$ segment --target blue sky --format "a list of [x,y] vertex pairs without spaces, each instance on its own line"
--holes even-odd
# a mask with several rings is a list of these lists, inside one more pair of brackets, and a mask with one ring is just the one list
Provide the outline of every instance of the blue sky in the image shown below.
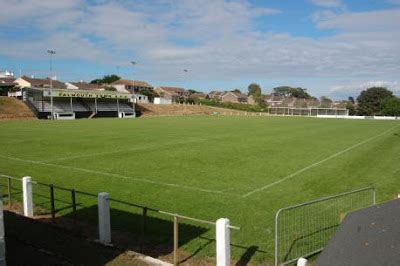
[[[49,56],[45,53],[49,49],[55,50],[54,67],[58,79],[65,81],[90,80],[103,75],[114,73],[126,78],[149,81],[154,86],[165,85],[182,86],[207,92],[214,89],[241,89],[245,91],[249,83],[258,82],[266,93],[276,86],[285,85],[306,87],[315,96],[327,95],[336,99],[357,96],[361,90],[374,85],[387,87],[400,94],[400,26],[400,0],[201,0],[92,0],[88,1],[78,0],[59,1],[47,0],[0,0],[0,68],[28,75],[43,77],[49,75]],[[131,60],[138,62],[133,68],[130,64]]]

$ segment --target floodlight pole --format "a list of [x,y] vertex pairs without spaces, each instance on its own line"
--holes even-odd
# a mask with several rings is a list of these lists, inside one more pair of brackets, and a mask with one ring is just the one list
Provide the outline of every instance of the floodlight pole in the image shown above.
[[[132,76],[133,80],[132,82],[133,90],[133,94],[135,98],[134,103],[136,103],[135,90],[135,84],[134,71],[132,71]],[[130,61],[131,64],[133,69],[135,68],[133,67],[137,64],[136,61]]]
[[[189,71],[188,69],[183,69],[184,74],[185,72],[184,77],[184,81],[186,81],[187,81],[186,76],[187,78],[186,73],[190,72]],[[185,96],[183,96],[184,100],[186,100],[186,105],[189,98],[185,99]],[[187,82],[183,82],[185,83]]]
[[57,53],[53,50],[47,50],[47,52],[50,56],[50,91],[51,109],[51,118],[54,119],[54,113],[53,96],[53,85],[52,78],[53,80],[52,61],[52,56]]

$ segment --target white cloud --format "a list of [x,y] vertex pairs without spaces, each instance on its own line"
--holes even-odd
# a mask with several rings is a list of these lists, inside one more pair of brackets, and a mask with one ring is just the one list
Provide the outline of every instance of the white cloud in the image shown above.
[[360,83],[358,82],[349,82],[345,84],[333,86],[330,90],[330,96],[332,96],[336,98],[346,98],[350,96],[356,98],[360,93],[362,91],[372,87],[384,87],[391,91],[396,95],[400,95],[400,82],[396,81],[390,81],[377,80],[373,81],[368,81]]
[[385,32],[393,30],[395,31],[399,31],[398,23],[400,16],[400,9],[395,9],[391,10],[385,10],[373,11],[354,13],[347,12],[340,14],[336,14],[330,11],[326,11],[318,13],[313,17],[316,24],[318,28],[323,29],[336,29],[348,31],[380,31]]
[[[57,50],[57,58],[82,59],[113,65],[127,64],[132,59],[137,60],[142,69],[141,79],[170,80],[179,75],[183,68],[188,68],[191,79],[210,81],[214,80],[259,79],[301,78],[357,79],[395,79],[400,71],[400,36],[396,18],[400,15],[398,9],[355,13],[334,9],[334,11],[325,10],[313,15],[313,20],[321,30],[330,29],[339,30],[339,34],[323,38],[295,37],[288,33],[269,33],[258,31],[253,24],[253,18],[278,14],[280,10],[254,7],[246,0],[225,1],[221,0],[158,0],[152,5],[146,5],[146,1],[100,1],[90,7],[87,1],[18,0],[21,10],[10,4],[2,4],[0,11],[0,29],[14,24],[31,25],[35,34],[27,35],[25,42],[15,38],[2,38],[0,45],[0,54],[18,58],[43,58],[43,53],[49,48]],[[328,7],[338,6],[342,2],[336,1],[313,1],[321,6]],[[205,90],[214,87],[212,83]]]

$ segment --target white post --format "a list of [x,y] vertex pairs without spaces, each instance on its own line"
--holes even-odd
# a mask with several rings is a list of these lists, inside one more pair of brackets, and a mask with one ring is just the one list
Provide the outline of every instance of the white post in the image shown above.
[[33,205],[32,190],[32,186],[31,177],[27,176],[22,178],[23,199],[23,202],[24,216],[29,217],[33,217]]
[[106,245],[111,243],[111,232],[110,215],[109,194],[105,192],[102,192],[98,194],[98,214],[99,236],[99,242]]
[[303,258],[299,258],[301,259],[298,259],[297,264],[297,266],[307,266],[308,264],[308,260]]
[[221,218],[216,221],[216,246],[217,258],[216,265],[219,266],[229,266],[230,264],[230,238],[229,219],[223,218]]

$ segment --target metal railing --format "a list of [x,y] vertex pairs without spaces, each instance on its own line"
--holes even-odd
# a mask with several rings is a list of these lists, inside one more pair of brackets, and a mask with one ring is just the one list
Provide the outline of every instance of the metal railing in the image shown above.
[[[173,261],[174,265],[179,265],[179,224],[180,220],[186,220],[198,223],[216,226],[216,222],[195,218],[171,212],[161,210],[154,208],[121,200],[110,198],[109,201],[132,207],[138,208],[142,210],[142,224],[141,228],[142,236],[142,240],[145,238],[148,218],[148,212],[152,212],[173,218]],[[71,197],[71,201],[69,206],[71,210],[74,223],[76,223],[78,206],[77,195],[82,195],[91,197],[97,199],[98,195],[93,193],[83,191],[72,188],[68,188],[52,184],[43,183],[41,182],[31,180],[32,184],[48,188],[50,202],[50,213],[52,221],[56,222],[56,215],[58,211],[56,207],[56,195],[55,191],[58,190],[70,193]],[[7,178],[7,198],[9,206],[11,208],[12,200],[12,190],[17,188],[12,188],[12,179],[22,183],[22,179],[17,178],[6,175],[0,174],[0,178]],[[241,227],[229,225],[229,229],[240,230]],[[44,198],[45,195],[36,194]]]
[[321,251],[335,232],[347,213],[359,209],[370,206],[375,204],[375,189],[370,187],[360,189],[328,197],[323,198],[300,204],[283,208],[277,211],[275,218],[275,265],[283,265],[295,262],[299,257],[308,257]]

